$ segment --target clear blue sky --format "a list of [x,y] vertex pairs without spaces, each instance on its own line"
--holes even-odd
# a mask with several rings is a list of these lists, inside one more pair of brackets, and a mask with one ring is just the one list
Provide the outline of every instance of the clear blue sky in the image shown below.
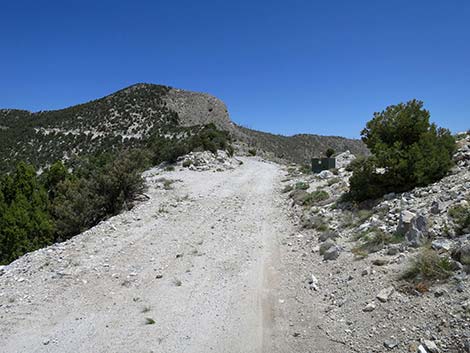
[[0,107],[36,110],[56,109],[97,98],[137,82],[146,82],[211,93],[226,101],[233,121],[249,127],[274,133],[291,134],[303,132],[356,137],[372,113],[393,104],[415,98],[423,100],[434,121],[454,131],[470,129],[470,4],[469,0],[345,1],[324,0],[320,1],[206,1],[202,0],[158,1],[65,1],[18,1],[3,1],[0,10]]

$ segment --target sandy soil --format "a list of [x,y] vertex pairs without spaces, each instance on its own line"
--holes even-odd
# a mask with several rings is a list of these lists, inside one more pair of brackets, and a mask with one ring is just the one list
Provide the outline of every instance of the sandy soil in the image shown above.
[[[67,242],[26,255],[8,267],[7,273],[0,277],[0,351],[5,352],[166,352],[326,352],[328,343],[319,336],[314,347],[305,347],[289,317],[291,311],[296,312],[295,288],[283,285],[283,276],[297,265],[286,258],[281,243],[295,231],[283,207],[279,191],[283,174],[280,166],[246,157],[243,164],[234,170],[220,172],[206,171],[147,172],[149,185],[148,194],[150,198],[133,209],[109,220]],[[177,180],[168,191],[157,178],[163,177]],[[147,318],[156,322],[149,325]]]

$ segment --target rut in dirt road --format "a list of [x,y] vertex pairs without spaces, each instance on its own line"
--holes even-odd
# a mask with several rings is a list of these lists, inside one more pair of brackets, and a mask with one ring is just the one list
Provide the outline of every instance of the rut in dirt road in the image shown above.
[[276,301],[276,266],[279,254],[278,236],[289,229],[290,224],[278,204],[281,170],[279,166],[251,159],[244,159],[244,164],[234,170],[222,172],[198,172],[184,171],[164,173],[164,177],[177,180],[172,191],[158,187],[161,174],[147,173],[150,200],[139,205],[134,209],[113,218],[63,244],[59,244],[26,256],[11,265],[11,275],[0,277],[2,302],[11,297],[10,305],[1,306],[0,341],[3,352],[207,352],[281,352],[283,347],[272,347],[273,325],[273,305]]

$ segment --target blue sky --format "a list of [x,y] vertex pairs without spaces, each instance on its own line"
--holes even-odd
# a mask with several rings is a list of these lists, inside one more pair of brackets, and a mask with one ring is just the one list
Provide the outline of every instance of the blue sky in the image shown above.
[[224,100],[234,121],[248,127],[281,134],[312,133],[358,137],[365,123],[373,114],[389,105],[415,98],[423,100],[433,121],[454,131],[470,129],[470,2],[466,0],[436,1],[376,1],[243,1],[107,1],[17,1],[2,2],[0,12],[0,107],[41,110],[61,108],[97,98],[137,82],[155,83],[210,93]]

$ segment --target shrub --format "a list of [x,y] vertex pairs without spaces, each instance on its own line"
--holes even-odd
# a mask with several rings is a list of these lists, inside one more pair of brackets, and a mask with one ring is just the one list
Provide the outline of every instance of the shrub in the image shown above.
[[308,194],[307,198],[304,201],[304,205],[312,205],[319,202],[326,200],[329,198],[329,193],[323,190],[318,190]]
[[124,152],[116,160],[106,165],[103,171],[96,176],[94,193],[103,197],[104,201],[103,206],[105,215],[114,215],[124,209],[128,209],[130,204],[137,196],[143,192],[144,188],[144,181],[141,175],[142,170],[142,166],[139,161],[133,158],[133,152]]
[[369,253],[376,252],[381,250],[388,244],[394,243],[398,243],[402,241],[402,237],[392,235],[387,233],[382,230],[377,228],[373,228],[366,232],[359,234],[359,238],[361,239],[362,243],[354,248],[360,251]]
[[102,203],[101,197],[93,193],[93,189],[90,184],[86,179],[75,179],[67,179],[58,184],[55,198],[52,200],[51,213],[55,223],[56,231],[55,241],[62,241],[68,239],[77,234],[89,228],[98,223],[102,215],[100,207]]
[[203,151],[207,150],[215,153],[219,150],[227,150],[229,155],[233,155],[234,150],[230,143],[230,138],[227,132],[223,131],[217,129],[214,124],[209,124],[200,128],[196,131],[187,131],[189,136],[181,136],[173,138],[168,138],[157,135],[152,137],[148,145],[149,150],[151,151],[153,164],[158,164],[164,162],[175,163],[178,158],[192,151]]
[[54,225],[48,211],[49,205],[47,193],[44,187],[37,178],[35,169],[30,165],[23,163],[19,163],[14,173],[0,180],[0,264],[5,264],[10,262],[27,252],[35,250],[53,243]]
[[407,191],[417,186],[424,186],[436,181],[445,176],[452,166],[452,157],[455,150],[455,141],[449,130],[440,128],[429,122],[430,113],[423,108],[423,103],[415,99],[407,103],[387,107],[385,111],[374,113],[374,118],[367,123],[366,127],[361,133],[362,139],[373,154],[373,156],[366,159],[357,160],[352,164],[353,174],[350,181],[352,198],[357,201],[362,201],[379,197],[387,193]]
[[331,186],[340,182],[341,180],[340,178],[336,177],[334,178],[329,179],[327,183],[329,187],[330,186]]
[[165,179],[163,182],[164,189],[167,190],[171,190],[173,188],[172,185],[175,181],[170,179]]
[[300,181],[302,182],[297,182],[295,185],[295,189],[298,190],[307,190],[309,188],[309,184],[305,182],[304,182]]
[[235,152],[235,150],[233,146],[232,145],[228,145],[226,151],[227,149],[227,152],[229,157],[233,157]]
[[43,173],[42,177],[44,180],[44,184],[49,193],[50,198],[54,198],[57,191],[58,184],[71,176],[64,164],[60,161],[53,163],[50,168]]
[[335,153],[335,150],[331,148],[328,148],[325,152],[325,156],[328,158],[332,157]]
[[448,212],[449,216],[453,218],[453,219],[456,224],[456,231],[459,235],[464,234],[468,232],[470,232],[470,206],[454,205],[456,206],[451,207]]
[[443,280],[448,278],[452,273],[452,264],[450,259],[446,256],[440,257],[437,252],[431,249],[423,249],[412,261],[410,265],[402,275],[402,279],[416,283],[420,282],[431,283],[437,280]]
[[303,174],[311,174],[312,172],[311,166],[309,165],[301,165],[299,169],[299,172]]
[[144,184],[141,174],[146,162],[137,156],[135,151],[127,151],[120,154],[113,160],[107,161],[106,157],[102,156],[97,159],[90,159],[82,169],[77,171],[75,176],[67,177],[57,185],[52,204],[51,211],[56,227],[56,241],[61,241],[69,238],[93,226],[103,219],[116,214],[122,210],[130,208],[133,200],[143,192]]
[[257,154],[257,153],[256,149],[249,149],[248,151],[249,155],[254,156],[258,155]]

